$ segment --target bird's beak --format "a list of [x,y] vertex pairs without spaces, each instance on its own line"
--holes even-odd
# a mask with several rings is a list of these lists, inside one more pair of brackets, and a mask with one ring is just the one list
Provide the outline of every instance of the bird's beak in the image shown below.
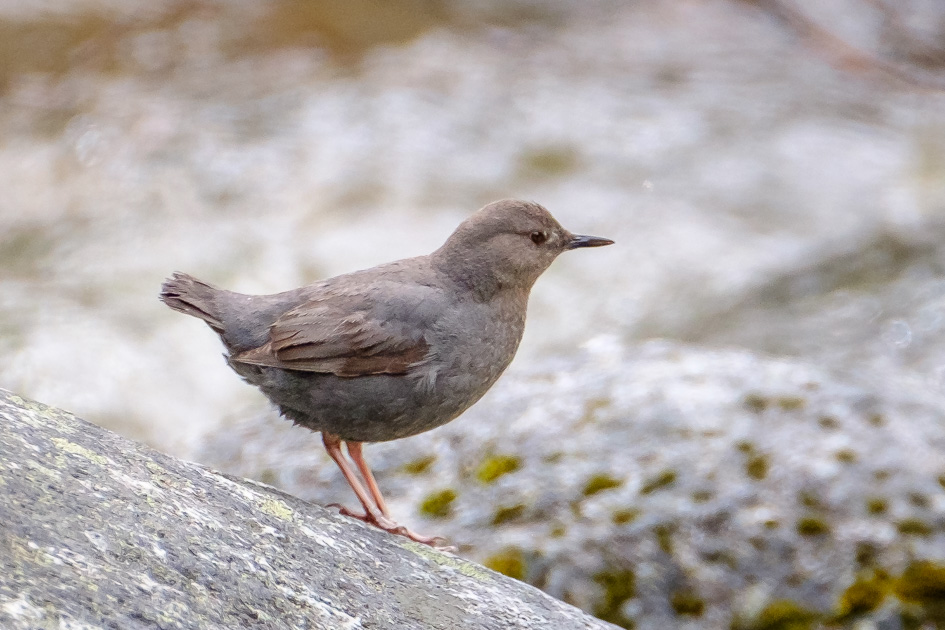
[[578,248],[591,247],[597,247],[609,245],[614,243],[614,241],[606,238],[586,235],[572,235],[570,240],[567,244],[566,249],[571,250]]

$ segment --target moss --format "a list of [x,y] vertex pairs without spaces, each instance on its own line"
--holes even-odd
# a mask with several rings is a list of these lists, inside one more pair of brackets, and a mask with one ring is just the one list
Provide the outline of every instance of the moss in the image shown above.
[[862,567],[871,567],[875,566],[879,552],[878,548],[875,544],[868,542],[860,542],[856,544],[855,555],[855,559],[858,565]]
[[940,474],[937,479],[939,484],[944,488],[945,488],[945,474]]
[[926,537],[930,536],[934,531],[932,527],[927,523],[917,518],[913,517],[911,518],[903,519],[896,524],[898,532],[905,535],[914,535]]
[[751,619],[737,619],[732,625],[733,630],[808,630],[814,627],[821,615],[790,600],[778,600],[771,603],[759,612],[757,616]]
[[287,504],[280,500],[272,498],[267,498],[258,503],[258,508],[263,512],[284,521],[293,521],[293,510]]
[[109,463],[107,458],[80,445],[62,438],[54,437],[49,440],[59,449],[68,453],[80,456],[91,462],[101,466],[105,466]]
[[849,464],[855,463],[857,460],[857,456],[855,452],[851,449],[843,449],[836,452],[835,456],[838,461],[842,463]]
[[270,468],[266,468],[258,473],[256,477],[260,482],[268,485],[273,486],[278,485],[279,481],[278,475],[276,471]]
[[641,494],[649,494],[674,484],[677,479],[677,474],[675,470],[667,469],[645,482],[640,490]]
[[436,455],[429,455],[417,458],[403,465],[401,469],[404,473],[412,475],[420,475],[428,471],[429,469],[436,460]]
[[763,522],[764,528],[771,530],[780,528],[781,522],[776,519],[769,519]]
[[560,538],[564,536],[567,531],[566,527],[563,524],[559,523],[552,527],[549,531],[549,536],[553,538]]
[[740,451],[747,454],[755,451],[755,447],[753,443],[749,441],[745,440],[741,440],[736,443],[736,448]]
[[756,454],[749,456],[745,463],[745,470],[747,475],[751,478],[757,480],[763,480],[767,476],[769,468],[769,460],[767,456],[762,454]]
[[673,545],[672,536],[675,531],[675,527],[667,523],[655,525],[653,531],[656,537],[659,546],[662,551],[667,554],[672,555],[673,551]]
[[929,500],[927,496],[921,493],[917,492],[912,492],[908,494],[909,500],[914,506],[922,508],[928,508],[930,505]]
[[887,512],[888,507],[888,503],[886,499],[879,497],[872,497],[867,499],[866,505],[867,511],[870,515],[881,515]]
[[923,605],[931,603],[941,604],[945,599],[945,564],[928,561],[916,561],[909,565],[894,585],[894,591],[902,601]]
[[826,534],[830,532],[829,525],[823,520],[819,518],[811,516],[801,518],[797,522],[797,532],[803,536],[817,536]]
[[874,471],[873,475],[876,480],[881,482],[887,480],[891,475],[890,471],[883,469]]
[[792,411],[801,409],[805,407],[807,402],[805,398],[798,396],[781,396],[776,399],[777,404],[783,411]]
[[700,490],[692,493],[692,500],[696,503],[703,503],[707,502],[712,499],[714,495],[711,491],[705,490]]
[[617,525],[622,525],[630,523],[637,519],[641,513],[641,510],[634,508],[626,508],[615,510],[612,514],[612,522]]
[[503,475],[513,472],[521,468],[521,460],[519,457],[510,455],[492,455],[483,460],[477,470],[476,475],[477,479],[484,483],[491,483]]
[[520,158],[522,167],[527,173],[532,173],[543,176],[558,176],[573,172],[579,162],[579,154],[573,146],[562,145],[564,146],[551,146],[538,149],[532,149],[525,152]]
[[869,424],[876,427],[880,427],[886,424],[886,418],[881,414],[877,413],[870,416],[868,420]]
[[431,493],[424,499],[419,508],[422,515],[432,518],[446,518],[452,514],[452,504],[458,495],[453,489],[445,489],[443,490]]
[[602,597],[594,607],[593,611],[595,616],[603,620],[616,624],[625,628],[633,627],[633,621],[625,616],[621,610],[624,603],[635,596],[635,574],[630,570],[601,571],[593,576],[593,580],[603,588],[604,592]]
[[677,615],[684,616],[699,617],[703,614],[705,607],[705,602],[698,594],[690,590],[677,590],[670,596],[670,604]]
[[890,580],[888,575],[881,571],[876,571],[870,575],[859,578],[844,591],[839,600],[838,607],[838,616],[847,617],[865,614],[874,611],[882,604],[890,590]]
[[519,520],[525,512],[525,504],[518,504],[511,506],[501,506],[493,513],[492,525],[500,525],[507,522]]
[[798,497],[799,501],[803,506],[814,509],[822,508],[823,506],[822,502],[818,495],[814,492],[809,490],[804,490],[799,493]]
[[821,428],[827,430],[834,430],[838,429],[840,425],[839,421],[835,418],[830,416],[822,416],[817,420]]
[[484,563],[485,566],[497,572],[518,580],[525,580],[527,564],[521,549],[511,547],[503,550],[487,558]]
[[619,487],[623,485],[623,480],[617,479],[606,474],[602,473],[589,478],[585,484],[583,491],[584,496],[591,496],[603,491]]
[[766,410],[770,402],[767,398],[760,394],[756,393],[750,393],[745,396],[743,403],[749,410],[755,413],[760,413]]

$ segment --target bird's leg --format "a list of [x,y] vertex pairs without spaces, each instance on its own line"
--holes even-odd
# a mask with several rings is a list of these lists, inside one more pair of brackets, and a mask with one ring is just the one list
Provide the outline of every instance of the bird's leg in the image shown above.
[[[418,534],[395,522],[389,517],[385,503],[371,471],[364,460],[360,442],[347,442],[348,451],[370,487],[374,503],[342,452],[341,445],[343,441],[337,436],[323,432],[323,443],[329,455],[338,466],[365,510],[365,514],[357,514],[339,505],[341,514],[356,518],[391,533],[401,535],[417,542],[436,547],[436,542],[445,540],[441,537],[429,537]],[[437,547],[444,550],[451,550],[451,547]]]
[[322,436],[324,445],[329,455],[339,468],[365,510],[365,515],[358,515],[341,506],[341,513],[351,516],[370,522],[376,515],[372,513],[378,508],[371,501],[370,497],[345,457],[341,448],[342,440],[336,436],[323,431]]
[[370,468],[363,457],[362,443],[351,441],[345,442],[350,458],[354,462],[367,485],[369,491],[376,505],[384,516],[390,517],[389,512],[384,499]]

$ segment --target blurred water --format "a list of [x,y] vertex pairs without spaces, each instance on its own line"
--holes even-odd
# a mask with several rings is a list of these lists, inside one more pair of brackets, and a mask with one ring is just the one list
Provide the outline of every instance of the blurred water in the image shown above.
[[[398,2],[380,19],[369,4],[325,4],[322,13],[301,2],[168,4],[120,2],[0,3],[0,191],[0,384],[187,457],[201,434],[267,405],[224,367],[211,331],[161,306],[155,297],[162,278],[177,268],[237,291],[268,292],[436,248],[462,218],[487,201],[515,195],[540,201],[572,230],[615,238],[613,248],[565,255],[540,282],[533,296],[528,330],[517,364],[549,354],[566,355],[602,332],[633,341],[654,336],[803,356],[852,369],[895,369],[942,388],[942,211],[945,207],[945,99],[938,93],[838,69],[746,2],[569,3]],[[870,41],[870,20],[841,28],[845,35]]]

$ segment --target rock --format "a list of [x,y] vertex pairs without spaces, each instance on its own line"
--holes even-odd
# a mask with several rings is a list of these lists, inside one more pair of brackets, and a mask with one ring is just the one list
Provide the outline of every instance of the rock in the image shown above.
[[[609,336],[591,343],[581,360],[539,365],[530,374],[511,373],[462,418],[438,430],[405,441],[369,446],[367,455],[396,514],[418,529],[447,536],[462,554],[531,583],[598,616],[626,627],[809,627],[817,623],[945,623],[945,402],[941,394],[893,372],[842,373],[798,361],[733,350],[710,350],[658,341],[630,350]],[[209,441],[203,459],[233,472],[262,478],[318,502],[351,502],[351,495],[314,437],[273,415],[269,418],[248,420]]]
[[451,628],[607,628],[605,624],[526,585],[459,558],[384,533],[268,487],[225,475],[157,453],[63,412],[0,390],[0,627],[9,630],[44,628],[265,628],[270,629]]

